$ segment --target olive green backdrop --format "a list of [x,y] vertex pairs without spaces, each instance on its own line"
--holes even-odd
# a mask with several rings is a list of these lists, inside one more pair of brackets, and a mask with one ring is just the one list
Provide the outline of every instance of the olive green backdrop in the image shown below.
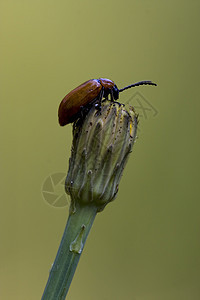
[[[1,148],[0,160],[1,168],[0,254],[0,299],[31,300],[40,299],[64,229],[68,214],[68,207],[54,207],[45,200],[42,193],[43,185],[48,175],[67,172],[72,138],[72,125],[60,128],[57,121],[57,108],[64,95],[81,83],[91,78],[105,77],[114,80],[119,88],[140,80],[152,80],[158,83],[158,87],[140,87],[121,93],[120,102],[134,102],[140,115],[138,138],[122,179],[117,199],[98,215],[88,239],[67,298],[71,300],[122,300],[200,300],[200,233],[199,174],[199,102],[200,51],[199,24],[200,1],[127,1],[68,1],[64,0],[22,1],[2,0],[0,5],[1,49],[1,104],[0,112]],[[63,186],[55,185],[56,194],[63,193]]]

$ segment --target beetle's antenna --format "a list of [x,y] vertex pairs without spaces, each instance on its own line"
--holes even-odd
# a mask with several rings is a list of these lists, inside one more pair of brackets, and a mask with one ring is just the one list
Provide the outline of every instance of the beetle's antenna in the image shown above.
[[157,86],[157,84],[150,81],[142,81],[135,83],[125,87],[121,89],[119,89],[119,92],[121,92],[127,89],[138,86],[143,85],[150,85]]

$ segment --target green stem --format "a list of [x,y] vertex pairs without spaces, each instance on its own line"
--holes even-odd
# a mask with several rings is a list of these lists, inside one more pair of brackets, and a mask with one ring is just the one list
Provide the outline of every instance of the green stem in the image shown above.
[[78,263],[83,248],[97,212],[97,208],[91,204],[86,206],[77,206],[75,213],[69,215],[67,223],[56,258],[49,275],[48,281],[41,300],[64,300],[66,296]]

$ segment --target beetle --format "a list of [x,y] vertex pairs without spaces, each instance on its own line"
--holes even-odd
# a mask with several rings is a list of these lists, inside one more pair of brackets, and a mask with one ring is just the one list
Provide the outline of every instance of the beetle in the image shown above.
[[80,115],[81,110],[89,104],[95,103],[98,110],[100,107],[101,101],[103,98],[108,99],[109,94],[112,101],[119,99],[119,93],[125,90],[136,86],[145,85],[153,85],[155,86],[158,85],[150,81],[141,81],[127,86],[119,90],[116,85],[112,80],[104,78],[100,78],[98,79],[92,79],[85,82],[74,89],[65,96],[61,102],[58,110],[59,124],[62,126],[66,125],[75,121]]

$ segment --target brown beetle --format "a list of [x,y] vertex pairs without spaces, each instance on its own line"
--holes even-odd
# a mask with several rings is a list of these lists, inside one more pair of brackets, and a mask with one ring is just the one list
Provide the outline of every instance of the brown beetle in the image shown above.
[[149,81],[141,81],[130,85],[122,89],[118,89],[114,82],[108,79],[101,78],[97,79],[93,79],[89,80],[77,87],[65,96],[61,102],[58,110],[59,124],[63,126],[73,122],[79,117],[81,109],[87,105],[92,103],[97,102],[101,103],[102,98],[108,99],[109,94],[111,97],[111,101],[117,100],[119,97],[119,93],[129,88],[141,85],[152,85],[156,86],[156,84]]

